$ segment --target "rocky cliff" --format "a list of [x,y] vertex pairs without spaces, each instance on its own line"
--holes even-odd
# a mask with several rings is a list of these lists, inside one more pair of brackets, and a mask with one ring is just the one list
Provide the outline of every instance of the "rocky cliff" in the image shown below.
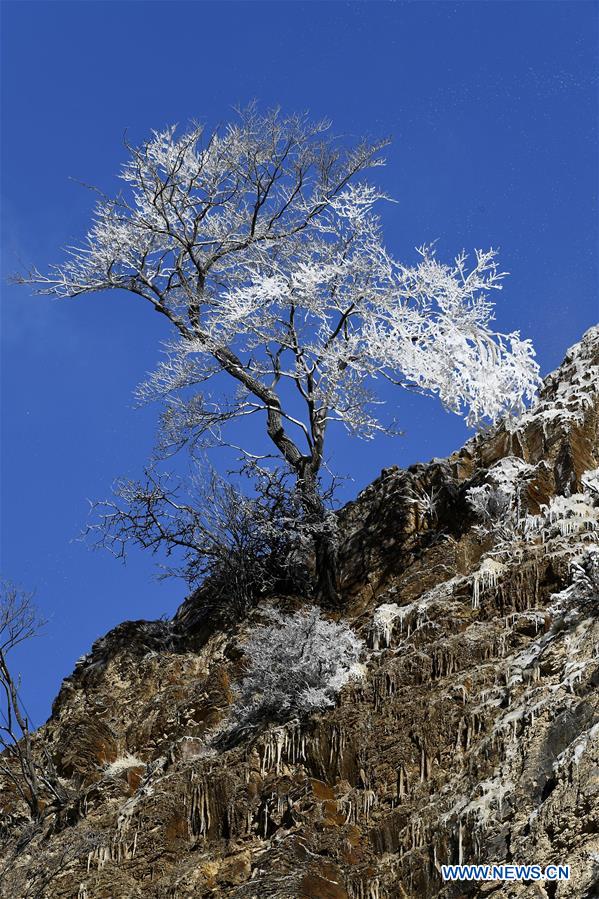
[[[389,468],[340,513],[341,565],[346,606],[340,616],[365,640],[364,676],[346,685],[334,709],[264,729],[225,752],[211,749],[211,735],[227,717],[243,661],[244,634],[259,611],[231,629],[214,629],[201,612],[202,595],[189,597],[171,622],[126,622],[98,641],[63,685],[48,722],[36,737],[48,746],[62,780],[77,798],[33,836],[11,784],[1,784],[2,896],[92,899],[135,897],[280,897],[284,899],[387,899],[491,895],[499,897],[595,897],[599,890],[599,329],[593,328],[568,353],[562,366],[547,378],[534,410],[476,437],[452,457],[402,470]],[[461,862],[570,864],[569,882],[444,883],[440,865]]]

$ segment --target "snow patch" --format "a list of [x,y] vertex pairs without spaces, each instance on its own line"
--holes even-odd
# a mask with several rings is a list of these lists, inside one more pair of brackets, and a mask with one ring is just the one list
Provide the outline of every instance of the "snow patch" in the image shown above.
[[134,767],[145,767],[145,762],[135,756],[130,754],[127,754],[116,759],[107,765],[104,772],[108,776],[113,776]]

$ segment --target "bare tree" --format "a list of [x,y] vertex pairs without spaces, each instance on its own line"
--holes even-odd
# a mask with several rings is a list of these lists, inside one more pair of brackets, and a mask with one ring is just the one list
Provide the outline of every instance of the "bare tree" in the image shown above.
[[67,800],[67,795],[57,776],[50,754],[45,746],[34,747],[31,725],[19,695],[19,684],[9,668],[7,656],[17,646],[36,635],[43,623],[37,614],[30,595],[9,582],[0,583],[0,685],[2,692],[2,700],[0,706],[0,771],[13,785],[17,793],[26,804],[33,822],[40,823],[44,812],[43,794],[57,805],[64,805]]
[[350,679],[362,677],[359,660],[365,644],[344,622],[330,621],[323,617],[318,607],[306,607],[291,615],[272,609],[267,610],[265,621],[251,628],[243,648],[246,657],[245,674],[236,691],[237,695],[233,719],[235,728],[260,719],[284,721],[296,716],[302,717],[320,709],[333,706],[337,695]]
[[[56,894],[55,887],[60,878],[78,866],[85,871],[85,864],[91,854],[101,848],[105,842],[105,836],[84,827],[70,827],[53,836],[51,841],[40,840],[40,830],[30,826],[19,833],[13,841],[3,847],[3,858],[0,867],[0,899],[47,899]],[[20,864],[23,855],[29,856]]]
[[154,553],[163,552],[167,561],[162,574],[182,576],[192,588],[210,579],[209,599],[212,611],[244,615],[258,598],[274,590],[310,593],[310,546],[320,522],[308,522],[302,512],[300,499],[284,469],[271,470],[253,464],[251,471],[253,488],[252,496],[242,492],[236,485],[212,472],[207,479],[194,478],[190,484],[169,474],[164,475],[151,468],[143,481],[118,481],[114,489],[114,499],[94,504],[95,517],[83,536],[97,537],[96,544],[108,549],[118,558],[125,559],[129,545],[134,544]]
[[[233,419],[264,415],[266,433],[295,476],[306,515],[324,521],[326,514],[319,483],[328,426],[334,421],[367,438],[385,426],[376,415],[376,385],[382,380],[436,396],[473,424],[521,409],[537,388],[538,372],[531,343],[518,335],[494,333],[489,292],[502,286],[494,251],[476,251],[472,267],[462,253],[449,266],[438,262],[431,247],[423,247],[418,265],[403,265],[386,250],[374,206],[385,195],[359,177],[383,162],[380,152],[386,142],[348,147],[330,135],[330,123],[272,112],[262,115],[251,105],[233,123],[209,133],[199,124],[178,137],[173,127],[157,133],[139,147],[128,146],[129,157],[121,173],[126,190],[114,198],[101,196],[87,241],[47,275],[34,271],[20,282],[35,285],[39,292],[66,298],[115,288],[144,299],[173,326],[175,338],[167,348],[167,358],[140,389],[141,398],[166,401],[166,438],[176,447],[199,433],[213,433]],[[334,539],[321,527],[315,538],[321,596],[332,603],[337,599]],[[237,385],[237,392],[223,391],[223,373]],[[211,379],[220,393],[212,399],[206,385]]]

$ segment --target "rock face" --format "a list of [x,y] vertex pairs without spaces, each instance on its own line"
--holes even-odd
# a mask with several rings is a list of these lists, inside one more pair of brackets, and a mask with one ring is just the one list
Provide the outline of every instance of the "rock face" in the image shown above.
[[[211,749],[211,734],[227,718],[242,667],[244,635],[260,608],[247,620],[227,629],[211,629],[201,613],[202,593],[189,597],[171,622],[126,622],[98,641],[63,685],[49,720],[36,737],[48,745],[62,781],[76,798],[27,842],[24,809],[8,783],[1,784],[2,896],[92,899],[135,897],[280,897],[284,899],[379,899],[475,896],[595,898],[599,891],[599,329],[593,327],[546,381],[534,410],[475,438],[452,457],[403,470],[391,467],[340,513],[341,566],[346,607],[340,616],[367,642],[364,677],[344,688],[334,709],[262,730],[225,752]],[[440,865],[461,863],[569,864],[568,882],[443,882]]]

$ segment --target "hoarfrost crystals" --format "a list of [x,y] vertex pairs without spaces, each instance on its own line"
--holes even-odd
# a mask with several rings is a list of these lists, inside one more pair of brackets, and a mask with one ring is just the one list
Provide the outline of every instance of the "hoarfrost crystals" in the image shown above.
[[421,246],[417,263],[409,266],[393,258],[385,246],[375,205],[388,199],[379,189],[360,179],[364,172],[381,164],[381,144],[345,148],[326,134],[330,123],[272,112],[261,115],[253,104],[231,124],[210,134],[199,125],[178,136],[174,127],[154,132],[146,143],[132,148],[121,174],[126,188],[119,197],[100,200],[84,245],[70,250],[67,260],[46,276],[36,271],[26,280],[43,292],[63,297],[120,288],[146,299],[176,327],[179,342],[168,347],[168,359],[140,390],[141,397],[159,398],[203,382],[222,369],[237,380],[247,395],[227,407],[227,419],[260,412],[272,416],[277,386],[288,382],[299,389],[310,410],[302,420],[285,413],[285,424],[322,457],[321,445],[327,422],[336,421],[368,438],[384,425],[375,414],[376,388],[381,379],[439,397],[444,405],[474,425],[524,410],[539,382],[532,344],[517,333],[493,332],[491,292],[501,289],[503,279],[494,250],[476,250],[470,262],[463,251],[448,265],[437,260],[433,246]]
[[288,719],[332,706],[338,693],[350,680],[362,676],[359,660],[364,644],[347,625],[325,620],[317,608],[307,608],[290,615],[285,615],[275,610],[269,610],[267,623],[255,627],[251,630],[245,645],[247,664],[246,674],[238,689],[238,716],[247,721],[270,717],[276,720]]

